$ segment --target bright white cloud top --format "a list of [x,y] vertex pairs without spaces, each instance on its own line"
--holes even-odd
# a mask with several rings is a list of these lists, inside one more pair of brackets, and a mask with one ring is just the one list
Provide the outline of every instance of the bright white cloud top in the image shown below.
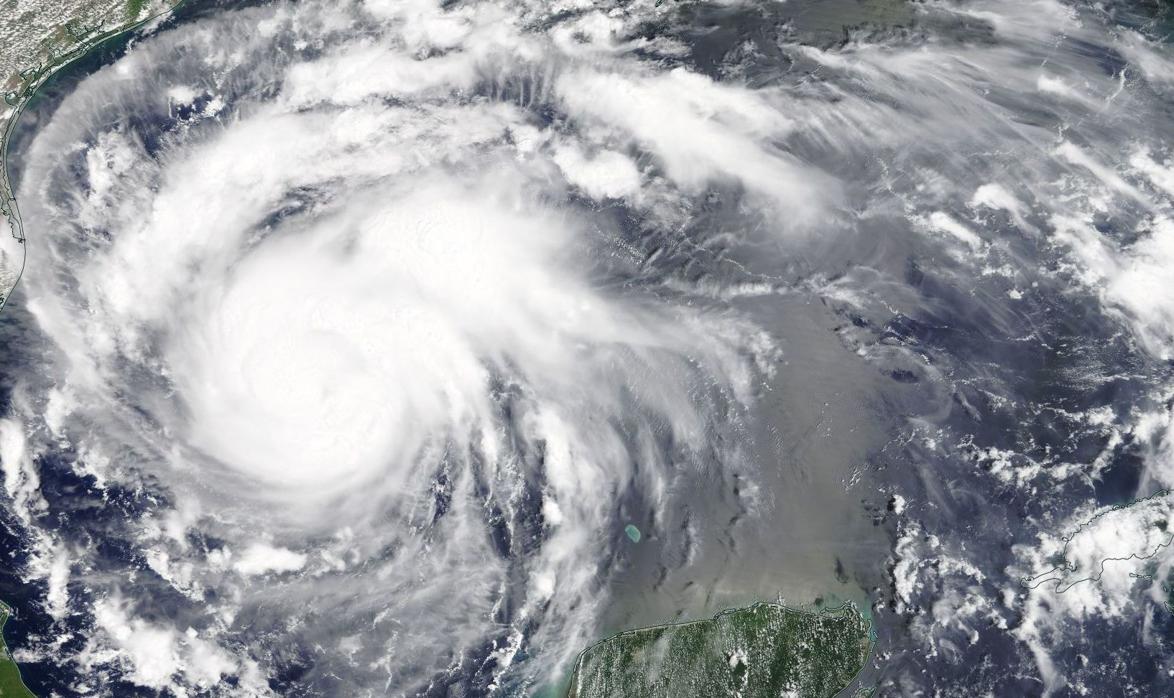
[[[161,479],[196,512],[152,558],[152,567],[198,599],[215,589],[246,606],[269,596],[254,578],[281,578],[289,602],[300,599],[340,628],[355,620],[354,593],[376,586],[387,590],[349,656],[376,675],[392,671],[378,659],[392,652],[396,686],[425,682],[490,636],[500,646],[496,682],[522,641],[554,672],[588,642],[601,594],[597,568],[619,499],[634,481],[653,495],[668,486],[672,470],[713,451],[707,440],[728,427],[712,415],[745,407],[772,349],[747,322],[647,291],[614,286],[623,268],[603,257],[610,223],[595,214],[593,200],[642,201],[639,150],[647,125],[600,128],[609,114],[568,112],[567,123],[546,123],[530,109],[541,93],[558,103],[558,84],[596,74],[604,93],[647,92],[667,115],[680,109],[659,81],[618,85],[607,76],[644,73],[639,62],[568,53],[529,26],[546,15],[539,5],[521,13],[489,2],[447,10],[435,2],[285,5],[231,13],[149,41],[81,86],[30,150],[29,187],[51,186],[66,173],[47,154],[85,140],[86,190],[80,198],[30,208],[41,266],[29,279],[30,308],[63,355],[61,418],[104,476],[128,478],[125,447],[135,454],[134,471]],[[741,100],[723,133],[745,150],[783,124],[754,93],[716,87],[708,78],[681,75],[699,88],[682,119],[702,129],[703,111],[725,113],[730,95]],[[106,604],[95,618],[138,671],[131,681],[147,686],[182,685],[182,662],[155,657],[183,639],[144,643],[131,608]],[[674,163],[669,176],[692,188],[729,172],[699,144],[663,136],[651,145]],[[108,114],[160,109],[181,116],[155,143],[96,118],[66,119],[71,111],[91,113],[99,95]],[[216,531],[224,544],[202,555],[187,545],[188,525]],[[174,55],[185,56],[175,71],[156,71]],[[656,442],[675,442],[672,467]],[[531,669],[514,684],[548,679]],[[120,399],[130,390],[142,399],[132,406]],[[310,50],[327,35],[331,49]]]

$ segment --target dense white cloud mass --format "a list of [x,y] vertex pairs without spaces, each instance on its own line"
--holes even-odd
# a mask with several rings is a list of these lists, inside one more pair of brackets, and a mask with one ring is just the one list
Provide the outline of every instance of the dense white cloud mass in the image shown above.
[[[39,374],[21,381],[0,427],[4,490],[30,536],[27,578],[42,583],[54,633],[39,649],[93,677],[79,695],[116,682],[179,694],[259,695],[307,690],[340,695],[528,694],[558,682],[573,656],[603,629],[616,568],[628,563],[613,542],[633,511],[651,511],[643,551],[658,545],[687,568],[709,539],[705,512],[671,519],[689,487],[733,479],[736,501],[715,537],[786,497],[757,485],[796,452],[847,470],[875,454],[839,446],[897,425],[872,445],[886,456],[964,463],[965,472],[906,467],[890,505],[896,545],[884,584],[868,579],[936,665],[954,665],[988,633],[1012,633],[1048,691],[1065,686],[1058,629],[1069,620],[1125,614],[1134,585],[1158,583],[1139,566],[1061,598],[1054,582],[1023,588],[1065,551],[1063,535],[997,521],[1002,559],[964,541],[941,517],[976,511],[973,478],[999,489],[998,506],[1100,482],[1126,448],[1144,465],[1132,489],[1174,485],[1169,389],[1161,380],[1174,345],[1174,152],[1153,124],[1171,95],[1169,52],[1137,33],[1055,0],[916,3],[916,29],[801,42],[775,3],[372,0],[211,9],[141,40],[67,94],[27,143],[20,194],[31,256],[26,305],[45,338]],[[1080,571],[1120,548],[1171,567],[1154,532],[1164,498],[1145,511],[1103,517],[1067,547]],[[51,525],[60,491],[43,498],[41,470],[59,468],[93,499],[77,506],[119,513],[82,534]],[[1122,369],[1123,357],[1153,385],[1078,406],[1043,395],[1054,382],[1074,394]],[[1124,353],[1099,364],[1067,348],[1086,330]],[[1072,528],[1110,507],[1082,505],[1039,519]],[[806,379],[813,396],[774,394],[780,366]],[[810,498],[856,498],[857,468]],[[999,440],[1014,420],[1039,422],[1044,436]],[[935,677],[904,665],[899,679],[914,693]],[[1076,456],[1046,441],[1096,443]],[[84,640],[62,630],[69,619],[84,618]],[[785,364],[787,342],[814,364]],[[725,21],[758,42],[711,31]],[[729,569],[745,564],[742,552],[718,559]],[[1112,45],[1112,61],[1085,48]],[[819,479],[801,468],[796,488]]]
[[[746,406],[773,350],[760,332],[735,316],[615,283],[624,267],[607,261],[607,222],[575,196],[642,206],[640,152],[651,132],[640,122],[612,124],[622,107],[613,100],[601,113],[559,97],[559,83],[598,76],[596,91],[635,90],[703,138],[716,133],[761,162],[762,177],[788,171],[783,159],[754,145],[787,125],[760,96],[679,71],[660,79],[630,60],[593,73],[597,57],[578,38],[565,45],[527,27],[545,15],[542,7],[418,2],[284,5],[229,13],[153,38],[82,85],[31,148],[28,188],[45,194],[27,215],[37,231],[38,272],[29,279],[29,307],[60,351],[63,382],[54,389],[53,432],[76,442],[90,467],[118,483],[156,477],[189,505],[166,522],[143,521],[140,541],[150,569],[189,598],[203,600],[223,615],[203,632],[232,638],[233,615],[275,601],[259,577],[284,586],[278,616],[311,604],[325,635],[370,624],[319,671],[354,671],[355,682],[412,691],[489,641],[495,658],[484,679],[520,687],[550,679],[589,639],[604,588],[598,567],[619,499],[633,485],[659,498],[679,467],[721,467],[737,448],[717,454],[707,440],[731,426],[713,415]],[[132,683],[153,688],[215,684],[219,674],[243,677],[246,667],[207,642],[136,617],[133,603],[102,598],[92,609],[100,633],[81,656],[89,667],[117,658]],[[734,176],[733,154],[663,135],[648,142],[673,185],[695,190],[708,179]],[[3,432],[8,489],[22,492],[26,444],[17,426]],[[111,127],[99,114],[156,113],[165,108],[164,132]],[[83,159],[82,189],[57,198],[53,188],[73,186],[51,153],[61,148]],[[541,99],[568,109],[569,123],[546,123],[531,108]],[[534,661],[513,675],[510,661],[523,642]],[[194,530],[217,537],[217,544],[192,545]],[[75,120],[98,94],[109,104]],[[719,127],[707,123],[714,113],[731,114]],[[772,182],[772,195],[784,196],[788,182]],[[176,54],[181,64],[157,73]]]

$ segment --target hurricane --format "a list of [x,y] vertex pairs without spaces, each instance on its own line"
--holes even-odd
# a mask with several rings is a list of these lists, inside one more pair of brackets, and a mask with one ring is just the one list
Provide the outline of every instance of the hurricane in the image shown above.
[[[1005,0],[840,3],[468,0],[195,2],[142,28],[50,85],[22,118],[11,165],[27,240],[27,269],[4,314],[0,461],[11,506],[3,521],[30,624],[16,658],[56,695],[558,695],[578,654],[603,635],[632,625],[698,617],[756,599],[846,598],[869,610],[878,642],[869,669],[880,695],[1056,695],[1170,685],[1172,620],[1161,605],[1172,559],[1154,529],[1170,502],[1151,499],[1125,554],[1084,522],[1121,503],[1174,485],[1174,151],[1174,52],[1148,4]],[[1116,556],[1141,566],[1104,568]]]

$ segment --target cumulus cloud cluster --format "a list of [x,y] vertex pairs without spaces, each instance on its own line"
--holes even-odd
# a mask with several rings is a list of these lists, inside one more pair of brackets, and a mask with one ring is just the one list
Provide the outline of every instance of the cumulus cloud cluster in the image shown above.
[[[1138,370],[1136,393],[1072,401],[1061,391],[1015,395],[973,367],[958,367],[955,382],[937,372],[954,358],[936,354],[933,339],[907,349],[927,362],[917,373],[955,390],[952,399],[971,415],[973,435],[917,424],[914,438],[934,459],[969,454],[960,476],[1002,483],[972,517],[979,527],[998,520],[1008,538],[1029,530],[1031,543],[1017,546],[1006,569],[994,569],[989,550],[954,539],[958,522],[948,514],[927,531],[922,522],[906,521],[893,556],[895,607],[917,617],[914,624],[943,666],[957,664],[987,634],[1008,630],[1030,651],[1046,691],[1093,690],[1087,672],[1069,662],[1075,624],[1121,619],[1162,600],[1169,567],[1168,497],[1121,509],[1070,502],[1106,487],[1106,470],[1138,471],[1124,501],[1163,491],[1172,484],[1169,363],[1174,346],[1174,299],[1168,279],[1174,266],[1174,203],[1168,121],[1173,69],[1167,46],[1065,2],[1006,3],[995,0],[969,3],[929,3],[924,23],[937,22],[959,40],[873,42],[863,38],[832,49],[804,47],[798,52],[829,79],[819,87],[835,98],[821,114],[811,104],[787,112],[798,134],[816,134],[852,162],[861,152],[883,161],[863,217],[898,217],[941,252],[934,279],[977,297],[998,290],[1000,311],[983,318],[992,336],[1027,318],[1014,342],[1045,343],[1063,361],[1104,352],[1067,376],[1041,379],[1050,389],[1070,379],[1080,386],[1117,385],[1128,370]],[[862,294],[859,276],[834,282],[835,298],[862,314],[912,305],[887,279]],[[1107,318],[1123,351],[1113,354],[1080,333],[1096,323],[1066,317],[1064,329],[1051,328],[1048,315],[1072,307]],[[966,486],[950,482],[942,492],[927,486],[922,518],[938,519],[937,507],[968,509]],[[892,360],[892,347],[860,344],[858,353],[878,362]],[[1085,430],[1098,432],[1096,446],[1076,454],[1064,442],[1079,442]],[[1064,425],[1055,441],[1036,429],[1058,413]],[[993,414],[1008,414],[1022,423],[982,424]],[[1004,360],[1010,365],[1031,352],[1011,351]],[[986,404],[975,410],[966,401],[972,395]],[[962,386],[972,380],[983,388],[972,392]],[[949,317],[938,305],[928,316]],[[1025,588],[1022,576],[1041,582]]]

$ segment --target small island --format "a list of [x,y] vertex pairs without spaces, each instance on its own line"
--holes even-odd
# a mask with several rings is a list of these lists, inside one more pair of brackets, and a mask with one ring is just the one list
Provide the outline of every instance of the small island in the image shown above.
[[577,658],[567,698],[649,698],[669,696],[736,696],[743,698],[790,696],[809,698],[834,696],[848,686],[864,666],[871,650],[871,625],[854,606],[847,605],[828,611],[810,612],[770,603],[759,603],[749,607],[722,612],[711,619],[625,631],[591,646]]

